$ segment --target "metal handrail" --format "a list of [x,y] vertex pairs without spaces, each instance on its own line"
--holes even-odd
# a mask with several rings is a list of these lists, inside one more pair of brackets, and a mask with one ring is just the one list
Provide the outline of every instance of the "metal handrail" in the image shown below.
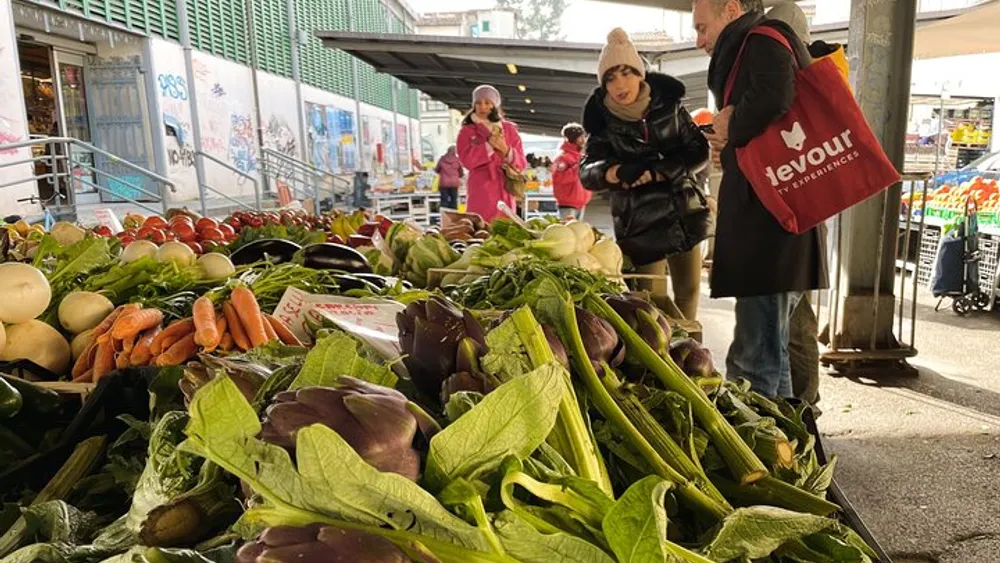
[[[249,180],[253,183],[255,206],[251,207],[240,201],[204,183],[201,187],[221,196],[225,199],[247,209],[256,210],[262,210],[262,205],[258,179],[254,176],[245,172],[214,156],[202,151],[195,152],[195,158],[204,158],[236,174]],[[202,207],[205,208],[205,202],[202,200]]]
[[[327,178],[334,188],[330,190],[332,195],[349,193],[351,186],[350,181],[303,161],[270,148],[263,148],[262,153],[262,162],[265,175],[279,180],[288,179],[288,187],[295,193],[306,197],[313,196],[316,213],[320,214],[320,196]],[[304,189],[295,188],[294,183],[301,184]],[[280,162],[277,166],[273,165],[272,160]],[[290,169],[285,175],[285,165]],[[316,178],[321,178],[320,182],[316,182]],[[339,183],[341,189],[337,188]]]
[[[82,177],[73,176],[71,171],[73,167],[79,167],[94,174],[111,179],[146,195],[161,203],[163,213],[169,208],[167,198],[158,193],[151,192],[126,180],[90,164],[72,161],[73,148],[102,156],[114,163],[141,174],[163,185],[172,192],[176,192],[176,184],[167,178],[121,158],[110,152],[75,138],[31,135],[28,139],[11,143],[0,145],[0,151],[9,151],[29,148],[39,145],[52,145],[52,150],[48,154],[10,162],[0,163],[0,169],[25,164],[33,164],[43,161],[49,161],[52,172],[40,175],[33,173],[27,178],[10,182],[0,185],[0,189],[15,185],[47,179],[51,185],[56,186],[54,199],[65,200],[66,206],[75,214],[76,207],[75,194],[72,188],[74,182],[79,182],[96,190],[155,213],[157,210],[135,199],[128,197],[96,184]],[[61,178],[66,178],[68,186],[64,194],[57,185]],[[55,147],[60,145],[64,147],[63,154],[57,154]],[[63,203],[59,203],[55,206],[58,210],[63,207]],[[61,168],[59,162],[66,162]]]

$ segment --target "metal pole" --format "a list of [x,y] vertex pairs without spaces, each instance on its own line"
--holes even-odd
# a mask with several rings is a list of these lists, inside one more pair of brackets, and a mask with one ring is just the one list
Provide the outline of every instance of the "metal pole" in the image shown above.
[[[253,0],[244,0],[246,25],[247,25],[247,39],[249,44],[252,90],[257,126],[257,137],[258,145],[261,151],[259,158],[263,159],[264,137],[264,127],[259,94],[258,71],[259,63],[257,47],[255,37],[255,23],[253,9]],[[259,212],[262,208],[261,203],[260,187],[258,183],[254,182],[256,208]],[[259,165],[264,184],[264,191],[270,191],[268,174],[263,173],[263,167]]]
[[[361,105],[359,61],[356,57],[352,57],[352,73],[353,95],[355,101],[356,111],[356,142],[358,146],[359,158],[361,162],[359,167],[360,171],[364,171],[375,172],[369,169],[370,162],[364,158],[364,152],[362,149],[362,137],[361,124],[362,120]],[[358,31],[357,5],[356,0],[347,0],[348,6],[348,27],[349,31]]]
[[296,24],[295,0],[286,0],[287,15],[291,42],[291,68],[292,76],[295,86],[301,158],[303,162],[307,162],[307,135],[305,115],[300,66],[300,46],[299,35]]
[[201,214],[207,217],[206,184],[204,165],[200,156],[202,152],[199,112],[197,100],[197,89],[195,85],[193,66],[193,56],[186,0],[176,0],[180,37],[184,54],[186,78],[188,85],[188,99],[190,104],[192,123],[192,140],[195,154],[194,161],[200,202]]
[[396,170],[400,175],[403,171],[403,165],[400,150],[400,142],[398,138],[398,121],[397,82],[395,78],[390,77],[391,89],[391,107],[393,114],[393,132],[392,139],[394,140],[395,148],[395,154],[397,155]]
[[945,95],[946,83],[942,83],[940,96],[939,115],[939,129],[936,141],[936,150],[934,172],[934,177],[935,186],[940,171],[940,167],[942,156],[942,147],[943,149],[942,135],[944,128],[945,100]]

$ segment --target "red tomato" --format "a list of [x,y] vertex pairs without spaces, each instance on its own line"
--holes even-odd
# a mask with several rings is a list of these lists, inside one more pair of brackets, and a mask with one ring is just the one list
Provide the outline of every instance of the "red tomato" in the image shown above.
[[105,237],[109,237],[114,236],[110,228],[104,225],[101,225],[94,228],[94,233],[98,236]]
[[219,228],[215,227],[208,227],[199,232],[199,239],[204,241],[205,240],[209,240],[219,242],[225,240],[226,236]]
[[172,226],[171,229],[178,239],[184,242],[191,242],[195,241],[197,237],[194,226],[189,223],[179,223]]
[[218,226],[218,222],[210,218],[206,217],[198,220],[195,226],[196,232],[201,233],[204,229],[209,228],[215,228]]
[[231,236],[235,236],[236,232],[234,228],[228,224],[222,222],[218,227],[221,232],[225,235],[227,239]]
[[202,245],[197,242],[191,241],[184,241],[186,245],[190,247],[195,254],[200,255],[204,252]]
[[193,225],[193,221],[190,216],[184,215],[177,215],[170,219],[169,223],[171,227],[172,226],[177,223],[188,223]]
[[143,224],[143,227],[147,227],[161,229],[166,229],[168,226],[168,222],[161,217],[157,216],[152,216],[147,218]]
[[243,223],[239,218],[233,217],[229,219],[224,223],[229,226],[235,231],[241,230]]
[[149,226],[142,226],[137,232],[135,236],[138,240],[139,239],[151,240],[153,231],[157,229]]
[[167,240],[166,233],[164,230],[157,229],[153,229],[152,231],[150,240],[156,244],[160,245],[164,244]]
[[199,243],[205,253],[211,252],[223,245],[221,245],[215,241],[209,240],[204,240]]
[[117,234],[118,239],[119,238],[129,237],[135,239],[137,236],[137,229],[127,229]]
[[247,224],[252,227],[258,228],[264,226],[264,220],[256,217],[250,218]]
[[122,247],[126,247],[130,244],[136,240],[133,236],[120,236],[119,239],[122,245]]
[[172,231],[168,230],[167,231],[163,231],[165,235],[166,239],[166,241],[175,241],[179,238]]

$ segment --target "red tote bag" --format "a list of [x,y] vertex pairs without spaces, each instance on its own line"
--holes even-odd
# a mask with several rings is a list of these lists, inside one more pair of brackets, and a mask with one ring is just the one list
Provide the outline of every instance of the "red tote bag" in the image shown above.
[[[804,68],[797,68],[795,77],[796,97],[789,111],[743,147],[736,149],[738,164],[759,199],[785,230],[799,235],[835,215],[899,182],[901,178],[876,139],[845,81],[832,60],[823,58]],[[748,32],[773,38],[795,54],[786,37],[772,27],[760,26]],[[724,100],[727,106],[746,42],[745,40],[726,85]]]

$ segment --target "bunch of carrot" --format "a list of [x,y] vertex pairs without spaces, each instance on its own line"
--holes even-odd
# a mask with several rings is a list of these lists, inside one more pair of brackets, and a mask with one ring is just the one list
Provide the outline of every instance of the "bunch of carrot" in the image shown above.
[[208,296],[202,296],[194,302],[191,317],[175,321],[162,329],[163,313],[156,309],[143,309],[137,304],[124,305],[116,309],[94,330],[94,341],[76,362],[72,373],[74,381],[94,382],[115,369],[153,365],[161,367],[180,365],[195,357],[200,352],[229,351],[246,351],[277,339],[286,345],[302,346],[301,342],[282,321],[261,311],[255,296],[247,287],[239,286],[233,290],[229,300],[224,302],[218,312]]

